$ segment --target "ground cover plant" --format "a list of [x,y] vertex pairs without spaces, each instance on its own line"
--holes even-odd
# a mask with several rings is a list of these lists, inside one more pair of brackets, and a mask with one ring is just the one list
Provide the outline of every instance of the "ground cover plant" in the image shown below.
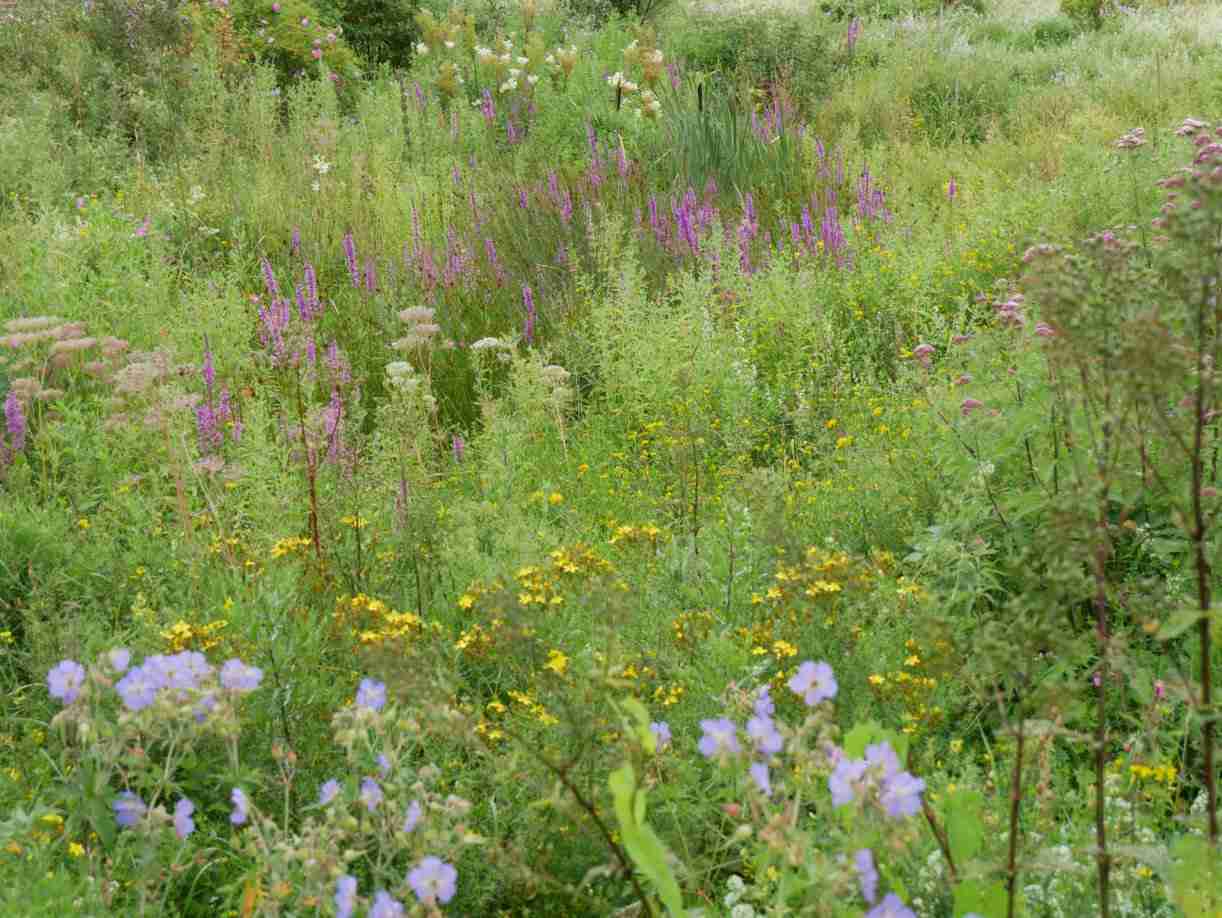
[[278,0],[55,0],[1,11],[0,166],[0,912],[17,915],[458,915],[1189,916],[1222,916],[1218,738],[1218,281],[1222,248],[1222,17],[1212,5],[826,3],[816,10],[703,4]]

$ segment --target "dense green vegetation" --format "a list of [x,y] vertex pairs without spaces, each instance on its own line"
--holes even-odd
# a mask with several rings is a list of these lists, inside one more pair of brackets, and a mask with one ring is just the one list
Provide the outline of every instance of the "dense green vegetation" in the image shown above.
[[0,31],[0,476],[0,911],[5,914],[428,915],[1222,916],[1216,734],[1222,637],[1217,609],[1219,246],[1222,230],[1222,13],[1209,4],[843,2],[803,10],[608,0],[440,5],[427,0],[52,0],[17,6]]

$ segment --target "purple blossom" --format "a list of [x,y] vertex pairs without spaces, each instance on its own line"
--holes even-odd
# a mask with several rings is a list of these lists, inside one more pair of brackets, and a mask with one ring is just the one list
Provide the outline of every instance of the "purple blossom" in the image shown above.
[[259,685],[263,675],[261,669],[246,664],[239,659],[235,658],[225,662],[221,669],[219,679],[222,686],[231,691],[238,693],[245,693],[255,690]]
[[354,240],[350,231],[343,236],[342,245],[345,256],[346,263],[350,276],[353,287],[359,288],[361,284],[361,278],[358,266]]
[[366,293],[375,294],[377,290],[377,278],[376,263],[372,257],[367,257],[365,265],[364,281]]
[[864,775],[868,766],[866,760],[857,760],[842,758],[836,765],[828,780],[828,784],[834,807],[841,807],[851,802],[855,798],[854,786]]
[[205,339],[205,346],[201,371],[203,381],[209,392],[211,391],[215,382],[215,370],[213,360],[213,356]]
[[455,434],[452,439],[452,451],[455,462],[460,463],[462,462],[465,449],[465,441],[462,436]]
[[921,809],[921,794],[925,787],[925,782],[907,772],[900,772],[884,781],[880,794],[880,801],[889,816],[894,819],[899,819],[913,815]]
[[234,788],[230,798],[233,805],[233,809],[230,815],[230,822],[234,825],[241,825],[245,824],[248,818],[248,809],[249,801],[244,791],[239,788]]
[[883,900],[866,914],[865,918],[917,918],[916,913],[906,906],[896,894],[890,892]]
[[384,778],[391,770],[391,763],[387,756],[383,753],[380,753],[376,759],[381,774]]
[[49,694],[53,697],[58,699],[66,705],[70,705],[78,698],[86,676],[86,671],[80,663],[70,660],[63,660],[49,671],[46,678]]
[[125,828],[134,827],[144,816],[147,811],[147,806],[139,796],[130,791],[122,791],[112,805],[116,820],[119,826]]
[[301,236],[299,228],[295,226],[292,231],[290,245],[292,254],[297,256],[300,252],[301,242]]
[[771,718],[775,712],[775,705],[770,695],[771,685],[763,685],[758,692],[753,707],[754,712],[757,717],[766,718]]
[[868,904],[873,904],[877,897],[877,889],[879,877],[876,869],[872,852],[867,847],[857,851],[854,856],[854,868],[858,876],[862,896]]
[[423,815],[423,810],[419,800],[413,800],[408,808],[403,826],[403,831],[409,834],[414,831]]
[[337,879],[334,900],[336,918],[351,918],[355,910],[358,883],[355,877],[345,874]]
[[379,785],[376,780],[367,777],[362,780],[359,798],[370,813],[374,812],[383,799],[383,793]]
[[957,185],[953,174],[947,186],[947,199],[953,202],[957,195]]
[[133,237],[140,238],[146,237],[151,227],[151,222],[150,217],[146,216],[143,221],[134,232]]
[[747,720],[746,731],[753,742],[758,752],[766,756],[775,755],[782,750],[784,743],[783,737],[777,729],[774,721],[769,717],[756,715]]
[[404,915],[404,906],[385,890],[380,890],[375,893],[374,900],[368,913],[368,918],[393,918]]
[[737,737],[737,728],[731,720],[724,718],[718,719],[706,719],[699,722],[704,734],[698,743],[698,749],[707,759],[723,753],[733,754],[741,751],[741,746]]
[[757,761],[752,763],[749,769],[750,776],[762,794],[768,797],[772,796],[772,787],[770,781],[769,769],[765,763]]
[[384,683],[367,678],[362,680],[357,691],[355,701],[356,705],[376,712],[381,710],[385,704],[387,697],[386,687]]
[[531,287],[523,285],[523,299],[526,312],[526,317],[524,325],[523,337],[526,344],[530,345],[533,341],[536,317],[536,313],[533,292]]
[[121,673],[126,670],[130,662],[131,654],[128,649],[120,647],[110,650],[107,655],[107,661],[111,668],[117,673]]
[[791,691],[803,698],[807,706],[813,706],[825,700],[830,700],[836,696],[838,688],[831,665],[825,662],[815,663],[810,660],[801,664],[795,674],[787,684]]
[[261,266],[266,289],[270,299],[274,301],[280,298],[280,289],[271,264],[267,257],[261,258]]
[[670,728],[667,722],[661,721],[650,723],[650,730],[655,739],[655,750],[659,752],[670,745],[672,741],[672,736]]
[[9,448],[13,453],[21,451],[24,446],[27,427],[27,423],[19,400],[15,391],[10,389],[5,401],[4,407],[6,427],[9,441]]
[[892,778],[900,772],[900,763],[897,756],[889,742],[884,741],[879,743],[868,745],[865,751],[865,760],[868,766],[879,770],[882,778],[887,779]]
[[420,861],[418,865],[408,873],[407,880],[419,900],[426,905],[438,903],[445,904],[455,895],[456,889],[457,871],[453,866],[432,855]]
[[930,345],[926,343],[921,343],[914,348],[912,354],[924,368],[928,369],[931,364],[930,358],[935,349]]
[[147,660],[145,665],[131,669],[116,685],[116,689],[128,711],[137,712],[153,704],[158,691],[166,685],[156,666],[150,666]]
[[325,806],[334,800],[338,795],[341,788],[339,782],[334,779],[329,779],[321,785],[319,795],[319,805]]
[[195,831],[195,823],[191,816],[195,810],[195,804],[188,798],[181,798],[175,806],[173,821],[176,834],[179,839],[185,839]]
[[969,397],[963,400],[960,409],[963,417],[968,417],[976,410],[985,406],[982,401]]

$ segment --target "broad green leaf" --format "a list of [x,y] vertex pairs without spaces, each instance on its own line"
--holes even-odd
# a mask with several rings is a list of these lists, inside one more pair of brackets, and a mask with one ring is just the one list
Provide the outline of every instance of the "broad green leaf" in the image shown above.
[[956,864],[963,865],[978,855],[983,846],[985,835],[981,814],[984,802],[981,794],[977,791],[966,791],[960,790],[948,795],[946,799],[946,828],[950,850]]
[[1202,617],[1203,613],[1199,609],[1187,607],[1176,610],[1159,628],[1157,637],[1161,640],[1170,640],[1179,636],[1196,625]]
[[863,757],[867,746],[877,742],[885,736],[885,731],[877,722],[869,721],[854,726],[845,736],[843,747],[846,755],[852,759],[859,759]]
[[682,918],[686,915],[680,889],[668,862],[666,848],[650,827],[643,822],[645,810],[645,793],[636,789],[634,770],[629,762],[609,775],[609,784],[613,797],[614,807],[625,849],[629,856],[657,891],[668,912],[677,918]]
[[[974,913],[984,918],[1005,918],[1007,911],[1007,896],[1005,886],[1000,882],[987,883],[982,880],[965,880],[956,886],[954,892],[954,913],[957,918]],[[1021,913],[1021,898],[1017,905],[1016,912]]]

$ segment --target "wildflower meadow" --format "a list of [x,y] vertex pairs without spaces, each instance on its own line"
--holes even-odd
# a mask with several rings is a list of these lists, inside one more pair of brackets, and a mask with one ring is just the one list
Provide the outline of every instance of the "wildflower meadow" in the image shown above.
[[824,916],[828,918],[1222,918],[1222,613],[1222,483],[1222,10],[1191,0],[468,0],[4,0],[0,14],[0,735],[0,915],[25,916]]

